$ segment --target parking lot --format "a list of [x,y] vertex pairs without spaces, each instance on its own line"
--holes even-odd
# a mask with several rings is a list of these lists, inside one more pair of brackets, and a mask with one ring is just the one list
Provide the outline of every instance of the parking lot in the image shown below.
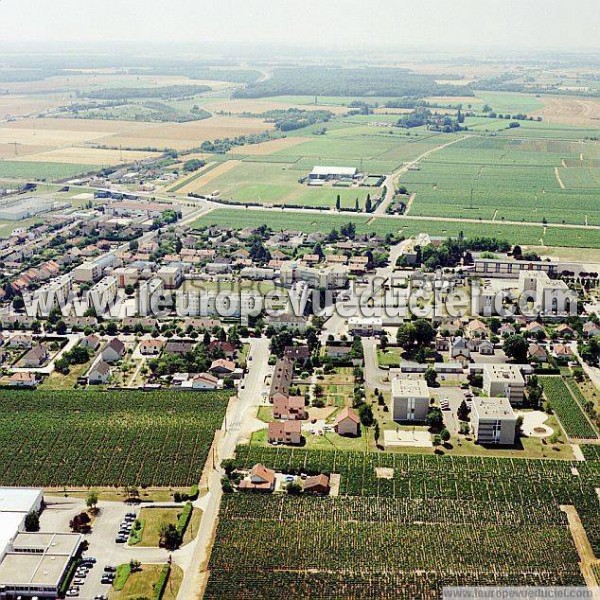
[[[137,513],[140,509],[127,506],[121,502],[109,502],[101,501],[98,505],[99,511],[92,524],[92,532],[83,536],[90,546],[84,555],[96,558],[96,563],[89,570],[79,587],[79,595],[75,597],[85,600],[91,600],[103,594],[107,595],[112,586],[109,582],[102,583],[105,566],[115,566],[136,559],[144,563],[165,563],[169,555],[168,551],[158,548],[137,548],[115,542],[127,512]],[[46,506],[40,517],[40,527],[42,531],[69,531],[69,521],[77,514],[86,510],[85,500],[55,496],[45,496]]]

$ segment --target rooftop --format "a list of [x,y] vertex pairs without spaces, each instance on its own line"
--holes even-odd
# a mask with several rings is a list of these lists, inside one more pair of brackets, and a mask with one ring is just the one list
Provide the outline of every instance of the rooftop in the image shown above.
[[427,384],[425,380],[420,378],[416,379],[395,377],[392,381],[392,397],[429,397],[429,392]]
[[496,419],[500,420],[504,419],[511,420],[517,419],[508,399],[504,397],[490,398],[480,398],[473,398],[473,411],[478,415],[479,419]]

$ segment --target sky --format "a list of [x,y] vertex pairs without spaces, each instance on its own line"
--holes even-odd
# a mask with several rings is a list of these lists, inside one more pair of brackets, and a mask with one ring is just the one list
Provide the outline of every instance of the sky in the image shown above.
[[22,46],[32,42],[97,43],[116,41],[152,43],[163,42],[247,44],[292,46],[310,48],[343,49],[382,48],[397,49],[422,47],[434,49],[453,48],[489,48],[575,50],[600,50],[600,0],[416,0],[220,0],[0,0],[0,44]]

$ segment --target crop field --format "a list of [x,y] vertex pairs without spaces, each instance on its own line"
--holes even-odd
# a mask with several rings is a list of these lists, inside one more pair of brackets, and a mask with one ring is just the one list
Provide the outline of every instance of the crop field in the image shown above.
[[540,109],[544,106],[545,98],[537,98],[530,94],[526,94],[506,92],[476,91],[475,94],[476,98],[488,105],[497,113],[502,114],[507,113],[522,113],[529,114],[538,109]]
[[[258,462],[287,473],[340,473],[341,479],[340,497],[330,498],[261,497],[242,494],[224,497],[217,536],[209,566],[210,574],[206,598],[245,598],[250,590],[257,590],[260,598],[308,597],[397,598],[438,598],[442,585],[582,585],[578,556],[564,515],[558,504],[575,504],[596,552],[600,544],[600,528],[596,519],[598,500],[593,489],[600,479],[600,469],[589,463],[577,463],[580,475],[574,475],[569,461],[417,456],[399,454],[296,450],[239,446],[236,463],[243,469]],[[392,469],[392,479],[377,478],[376,467]]]
[[133,392],[91,392],[70,390],[63,392],[0,391],[0,481],[2,485],[29,486],[186,486],[198,482],[216,429],[220,427],[226,409],[228,393],[181,394]]
[[600,99],[596,98],[585,98],[562,96],[544,96],[543,101],[543,107],[532,113],[534,116],[541,115],[545,122],[580,126],[597,127],[600,116]]
[[208,119],[183,123],[161,124],[150,124],[146,123],[144,128],[126,133],[120,133],[102,138],[100,141],[96,140],[99,144],[133,149],[148,148],[173,148],[177,150],[183,150],[200,146],[203,141],[237,137],[267,131],[273,129],[273,124],[265,123],[262,119],[222,116],[215,116]]
[[[409,213],[413,216],[439,216],[501,220],[600,225],[600,207],[596,199],[598,188],[563,189],[557,175],[558,168],[560,179],[567,169],[562,168],[562,159],[579,159],[579,145],[568,141],[552,140],[511,140],[503,138],[470,137],[437,152],[421,162],[419,171],[409,171],[400,178],[401,183],[417,194]],[[563,181],[564,188],[570,188],[571,180],[567,178],[568,185]]]
[[545,395],[550,405],[557,415],[563,428],[570,438],[581,439],[598,439],[598,434],[593,426],[586,416],[581,407],[565,382],[562,378],[558,377],[543,377],[541,380]]
[[215,190],[220,190],[220,198],[235,200],[241,202],[254,202],[270,204],[297,204],[301,205],[334,208],[337,196],[340,195],[342,206],[353,208],[357,197],[362,208],[368,193],[373,197],[381,192],[376,188],[358,187],[354,188],[334,187],[330,185],[319,187],[312,187],[298,183],[299,172],[286,168],[286,164],[278,164],[262,162],[243,162],[230,165],[236,161],[228,161],[193,183],[196,193],[210,194]]
[[59,162],[40,162],[10,161],[0,160],[0,177],[30,179],[44,179],[49,180],[62,179],[74,176],[81,173],[90,172],[101,168],[101,164],[82,164],[67,162],[63,163]]
[[[534,225],[520,225],[504,224],[500,221],[495,224],[460,222],[443,222],[433,219],[410,219],[362,216],[351,213],[343,214],[323,212],[319,213],[304,213],[300,211],[268,211],[224,208],[214,210],[200,217],[193,225],[197,228],[214,225],[235,229],[246,227],[257,227],[266,224],[276,231],[286,229],[303,231],[309,233],[317,231],[328,232],[349,222],[355,223],[358,233],[371,233],[385,236],[388,233],[401,234],[406,237],[424,232],[437,236],[457,237],[461,231],[466,237],[486,236],[502,238],[514,244],[539,245],[541,240],[547,246],[594,248],[600,248],[600,236],[596,230],[574,229],[562,229],[558,227],[545,227]],[[245,211],[240,218],[240,210]]]

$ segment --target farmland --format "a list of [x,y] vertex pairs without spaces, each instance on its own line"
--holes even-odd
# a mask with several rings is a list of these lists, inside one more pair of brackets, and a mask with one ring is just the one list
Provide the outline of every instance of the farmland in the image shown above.
[[[401,183],[417,195],[409,213],[414,216],[440,216],[502,220],[600,225],[600,208],[596,200],[597,191],[594,178],[588,176],[584,185],[573,186],[572,180],[581,167],[563,168],[563,160],[580,160],[581,145],[570,141],[471,137],[437,152],[420,163],[420,171],[410,171],[401,177]],[[555,168],[560,168],[560,176],[565,175],[565,190],[556,175]]]
[[565,431],[569,437],[579,439],[598,439],[598,434],[583,411],[581,407],[561,377],[543,377],[542,384],[546,397],[552,408],[556,413]]
[[1,485],[42,486],[121,486],[125,485],[184,486],[198,482],[215,430],[220,427],[228,399],[227,393],[178,394],[133,392],[81,392],[71,391],[33,392],[1,391],[0,396],[2,441],[0,479]]
[[[539,245],[541,239],[548,246],[584,247],[596,248],[600,247],[600,236],[596,230],[574,229],[561,229],[557,227],[544,227],[535,225],[519,225],[498,223],[492,224],[451,221],[445,222],[432,218],[415,220],[381,217],[373,218],[351,214],[305,212],[299,211],[261,211],[257,210],[224,208],[214,210],[201,217],[193,224],[198,229],[212,224],[233,229],[244,227],[258,227],[263,224],[267,224],[275,231],[284,229],[299,230],[309,233],[316,231],[328,231],[350,222],[355,223],[358,234],[371,233],[381,235],[389,233],[400,233],[406,236],[413,235],[425,231],[432,235],[449,236],[456,236],[462,231],[466,237],[483,235],[499,237],[513,243]],[[240,219],[240,210],[243,210],[243,223]]]
[[[209,568],[211,572],[206,597],[244,598],[249,589],[260,590],[261,597],[283,598],[282,588],[304,597],[318,589],[318,597],[372,597],[374,588],[381,598],[436,598],[442,585],[474,584],[483,585],[582,585],[578,559],[565,516],[557,506],[563,503],[575,503],[594,547],[600,547],[600,531],[594,517],[598,501],[593,491],[600,475],[595,467],[579,463],[580,476],[573,475],[568,461],[551,461],[441,457],[296,450],[238,447],[238,464],[246,467],[258,462],[285,472],[334,472],[342,474],[339,498],[226,496],[222,506],[220,523]],[[394,470],[392,479],[377,478],[376,466]],[[278,552],[272,553],[270,540],[278,539]]]

